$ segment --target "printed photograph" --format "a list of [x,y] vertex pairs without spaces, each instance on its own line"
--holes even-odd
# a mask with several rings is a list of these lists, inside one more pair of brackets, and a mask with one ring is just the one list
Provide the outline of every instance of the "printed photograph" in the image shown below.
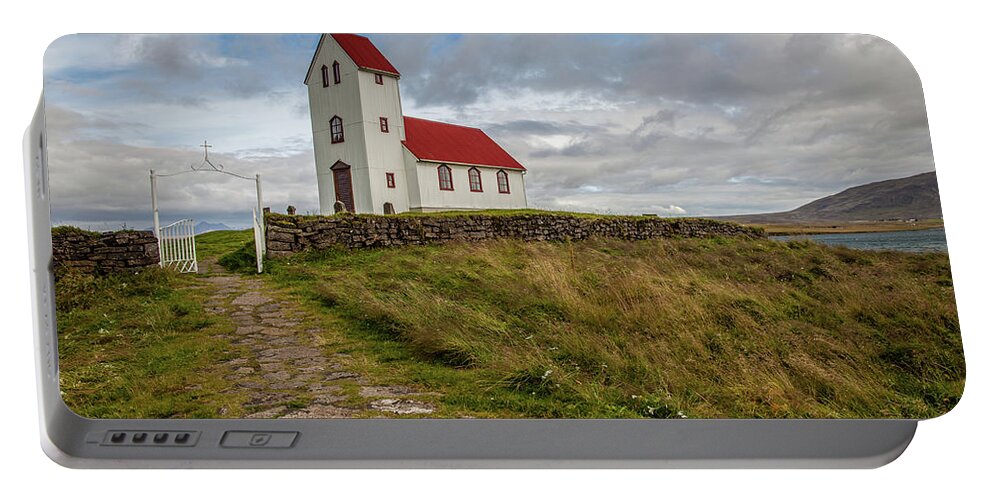
[[55,40],[45,55],[44,94],[60,390],[68,409],[89,418],[663,418],[933,418],[952,410],[963,392],[966,370],[922,85],[910,61],[888,41],[868,35],[477,35],[296,34],[292,35],[72,35]]

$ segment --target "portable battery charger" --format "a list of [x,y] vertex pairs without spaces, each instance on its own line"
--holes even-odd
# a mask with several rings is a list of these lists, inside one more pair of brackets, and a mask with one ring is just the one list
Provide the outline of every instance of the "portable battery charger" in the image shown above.
[[946,414],[962,396],[965,366],[922,89],[910,62],[889,42],[863,35],[323,35],[71,35],[55,41],[46,53],[44,95],[24,140],[43,449],[58,464],[82,467],[877,467],[898,457],[913,438],[917,421]]

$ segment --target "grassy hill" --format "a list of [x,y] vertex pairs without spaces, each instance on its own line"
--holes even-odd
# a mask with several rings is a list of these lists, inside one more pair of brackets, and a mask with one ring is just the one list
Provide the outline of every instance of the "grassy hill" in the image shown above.
[[877,220],[914,218],[921,219],[938,219],[942,217],[936,174],[932,171],[904,178],[876,182],[850,188],[836,194],[813,201],[789,212],[790,216],[801,219],[838,220]]
[[[639,241],[524,242],[511,240],[364,250],[316,252],[268,261],[262,280],[281,296],[296,303],[320,324],[313,337],[330,358],[346,352],[375,383],[409,386],[438,399],[434,417],[615,418],[776,418],[929,418],[955,406],[964,387],[965,367],[947,255],[857,251],[801,241],[787,243],[758,239],[712,238]],[[230,317],[211,311],[199,277],[152,269],[138,274],[104,277],[68,276],[57,283],[60,363],[63,395],[70,406],[85,415],[128,418],[217,417],[226,408],[242,408],[248,396],[232,389],[224,361],[251,355],[245,346],[218,338],[235,330]],[[220,231],[198,236],[198,254],[253,275],[252,231]]]
[[[760,225],[774,232],[792,232],[787,230],[789,226],[809,227],[811,232],[894,230],[933,227],[940,227],[942,215],[935,171],[907,177],[876,182],[849,188],[841,192],[815,200],[791,211],[784,212],[718,217],[724,220]],[[912,219],[927,222],[916,227],[909,227],[904,224],[881,225],[880,221],[901,221]]]
[[814,244],[719,238],[630,242],[608,240],[562,243],[510,241],[307,254],[269,263],[268,278],[293,293],[317,313],[332,317],[396,378],[439,392],[451,415],[542,417],[727,417],[926,418],[944,413],[956,403],[963,388],[965,371],[947,255],[936,254],[871,253]]

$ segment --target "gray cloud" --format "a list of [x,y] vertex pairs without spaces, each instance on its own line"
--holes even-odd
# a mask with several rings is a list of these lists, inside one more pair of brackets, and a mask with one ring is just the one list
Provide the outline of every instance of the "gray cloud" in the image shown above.
[[[856,184],[920,173],[934,168],[920,82],[912,66],[893,45],[872,36],[818,35],[517,36],[505,35],[447,36],[385,35],[371,38],[402,74],[401,89],[406,114],[479,126],[527,166],[528,201],[538,207],[622,213],[679,213],[700,215],[785,210]],[[194,145],[206,137],[218,145],[217,157],[238,170],[263,173],[272,207],[291,203],[305,210],[316,210],[317,199],[306,91],[301,82],[317,37],[212,37],[158,36],[88,39],[79,53],[106,70],[98,75],[78,71],[87,61],[72,58],[72,45],[50,56],[56,69],[46,74],[46,97],[52,145],[54,211],[65,219],[116,217],[147,211],[147,168],[174,170],[199,157]],[[178,211],[195,205],[204,217],[235,217],[234,200],[241,204],[244,189],[226,181],[176,186],[164,203]],[[119,55],[101,60],[102,53]]]
[[[151,224],[149,171],[181,174],[158,179],[160,213],[164,223],[192,216],[200,220],[209,220],[247,227],[251,220],[251,211],[255,204],[255,183],[216,172],[191,172],[190,165],[199,163],[198,152],[192,149],[134,147],[98,141],[76,141],[64,147],[52,148],[49,160],[56,175],[65,170],[56,167],[67,165],[87,171],[86,176],[50,175],[51,192],[58,197],[57,205],[61,210],[53,210],[54,222],[83,221],[125,223],[131,227],[147,227]],[[283,210],[288,203],[303,207],[317,207],[317,194],[313,186],[313,156],[307,152],[281,157],[261,151],[238,156],[226,154],[212,155],[212,162],[226,166],[226,170],[250,176],[262,172],[266,204]]]
[[[584,197],[592,202],[587,208],[638,212],[646,207],[647,199],[671,200],[697,214],[786,209],[855,184],[906,175],[934,169],[920,83],[911,65],[895,47],[873,36],[773,35],[712,36],[674,35],[654,37],[481,36],[439,48],[436,40],[417,37],[383,38],[386,47],[404,45],[393,60],[404,72],[405,96],[415,103],[409,109],[445,107],[452,119],[479,120],[479,116],[504,116],[504,123],[487,129],[530,167],[529,180],[531,202],[555,208]],[[598,197],[574,191],[582,186],[598,186]],[[517,110],[499,111],[508,99],[522,104]],[[534,96],[552,96],[544,107],[532,104]],[[410,75],[405,68],[422,68]],[[740,179],[755,179],[755,186]]]

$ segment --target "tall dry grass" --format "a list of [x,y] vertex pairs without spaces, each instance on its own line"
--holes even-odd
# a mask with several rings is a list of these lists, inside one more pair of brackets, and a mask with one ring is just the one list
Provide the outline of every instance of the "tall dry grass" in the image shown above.
[[479,390],[488,394],[515,394],[535,400],[522,411],[526,416],[771,417],[850,418],[872,417],[927,418],[945,413],[957,402],[964,385],[965,369],[947,255],[864,252],[809,243],[717,238],[631,242],[605,240],[559,243],[530,243],[507,241],[310,255],[277,265],[276,279],[306,282],[328,308],[380,335],[405,342],[424,361],[479,374]]

